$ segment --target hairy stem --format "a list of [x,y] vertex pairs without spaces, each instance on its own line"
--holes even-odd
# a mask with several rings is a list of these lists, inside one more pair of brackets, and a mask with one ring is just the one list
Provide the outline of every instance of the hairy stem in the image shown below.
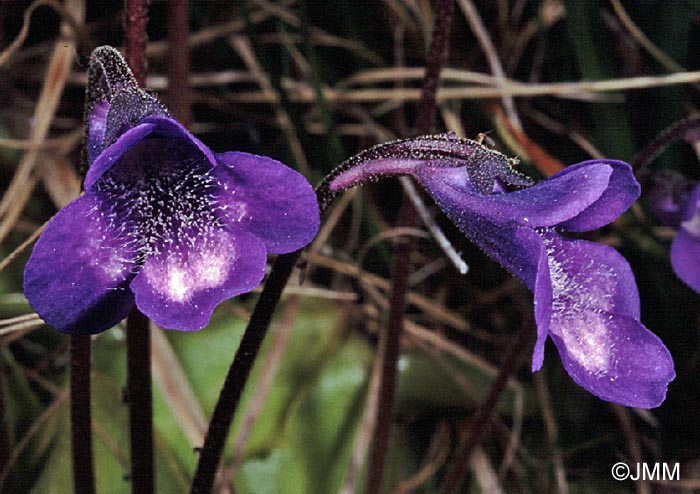
[[190,54],[188,45],[189,25],[189,0],[170,0],[168,14],[168,80],[167,103],[175,118],[187,128],[192,123],[191,103],[191,95],[189,85],[190,63]]
[[[393,278],[388,325],[381,337],[379,351],[384,352],[374,439],[370,457],[366,494],[378,494],[381,490],[386,454],[389,442],[397,374],[397,365],[400,347],[400,335],[402,330],[409,276],[411,243],[403,240],[397,247],[392,274]],[[440,79],[440,73],[448,52],[450,31],[454,9],[454,0],[439,0],[436,4],[436,21],[426,62],[426,68],[414,131],[417,136],[431,132],[434,123],[436,107],[436,95]],[[415,224],[416,212],[409,200],[404,200],[399,213],[399,226],[411,226]]]
[[496,379],[493,383],[489,394],[478,410],[458,447],[452,462],[442,481],[440,492],[444,494],[450,494],[458,492],[465,479],[469,466],[469,462],[471,455],[480,442],[485,433],[489,431],[497,411],[500,399],[507,386],[509,378],[518,368],[521,362],[524,352],[528,347],[533,331],[533,321],[529,317],[521,326],[516,335],[516,339],[505,356]]
[[440,74],[444,63],[449,51],[449,40],[454,9],[454,0],[437,0],[435,7],[435,23],[430,46],[426,61],[426,66],[414,129],[414,135],[422,135],[430,132],[434,124],[436,108],[436,96],[440,81]]
[[70,407],[72,462],[74,490],[75,494],[95,494],[94,464],[93,455],[91,423],[91,342],[90,335],[71,336],[70,345],[70,360],[71,364],[70,377]]
[[148,0],[125,0],[125,58],[136,80],[140,86],[144,86],[146,77],[147,65],[145,54],[147,39],[148,5]]
[[228,435],[233,417],[239,403],[248,378],[269,327],[271,319],[285,286],[300,255],[301,249],[295,252],[279,256],[275,262],[268,279],[254,309],[227,375],[212,416],[194,477],[191,492],[195,494],[207,494],[211,492],[215,476]]
[[151,354],[151,346],[149,324],[148,318],[135,308],[127,317],[127,400],[129,405],[130,425],[131,473],[132,489],[134,494],[151,494],[155,491],[154,484],[152,401]]
[[[262,292],[252,313],[227,375],[214,410],[200,455],[191,490],[191,494],[207,494],[211,492],[217,471],[233,418],[249,376],[269,327],[272,317],[287,283],[303,249],[279,256],[274,263]],[[327,179],[317,187],[316,192],[321,217],[338,194],[329,189],[329,183]]]
[[679,139],[687,138],[693,135],[700,135],[700,117],[693,116],[674,123],[660,133],[639,151],[632,159],[631,164],[639,181],[644,188],[651,174],[649,167],[652,161],[658,157],[666,148]]
[[[130,422],[131,473],[132,489],[134,494],[151,494],[155,491],[153,449],[152,394],[151,361],[151,344],[148,318],[135,308],[127,317],[127,398],[129,406]],[[138,84],[144,87],[147,67],[145,52],[147,39],[148,0],[125,0],[125,34],[126,60]]]

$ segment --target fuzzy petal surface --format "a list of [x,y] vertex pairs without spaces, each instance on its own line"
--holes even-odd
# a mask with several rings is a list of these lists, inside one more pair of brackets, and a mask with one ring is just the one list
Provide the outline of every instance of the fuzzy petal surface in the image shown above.
[[630,165],[624,162],[613,160],[593,160],[570,166],[558,174],[568,173],[576,173],[582,169],[588,169],[593,166],[605,165],[610,167],[612,171],[609,181],[601,196],[592,204],[587,207],[575,217],[557,226],[565,230],[578,232],[594,230],[612,222],[632,205],[640,195],[641,190]]
[[544,238],[550,278],[552,283],[555,308],[571,310],[585,308],[621,314],[638,320],[640,316],[640,302],[635,280],[629,264],[621,254],[611,247],[599,243],[582,240],[566,240],[555,233],[541,233]]
[[[217,163],[209,148],[196,138],[180,124],[175,120],[164,117],[149,117],[142,120],[140,124],[123,133],[116,141],[97,156],[89,169],[85,179],[85,190],[91,189],[95,184],[106,172],[119,165],[121,157],[150,136],[157,138],[183,142],[183,147],[189,147],[195,150],[192,154],[200,154],[206,157],[212,167]],[[154,162],[161,158],[156,154],[152,154],[143,158],[143,161]]]
[[533,368],[540,368],[545,337],[543,327],[556,344],[566,369],[577,383],[600,398],[629,406],[648,408],[657,406],[663,401],[668,383],[675,377],[673,362],[667,349],[659,339],[639,322],[639,299],[633,275],[627,261],[617,252],[609,246],[581,240],[574,241],[561,238],[554,232],[543,232],[542,236],[545,248],[546,263],[541,258],[535,295],[538,340],[533,358]]
[[681,228],[678,232],[671,246],[671,250],[670,255],[673,268],[677,276],[686,284],[696,292],[700,294],[700,235],[694,235],[687,229]]
[[102,152],[105,135],[107,120],[107,116],[110,106],[107,101],[97,101],[88,117],[87,141],[86,144],[89,164],[92,164],[96,157]]
[[129,250],[99,210],[99,205],[95,197],[87,195],[79,198],[60,211],[49,223],[36,244],[25,269],[24,278],[25,295],[36,312],[50,325],[61,332],[75,335],[101,332],[115,325],[127,315],[134,305],[133,296],[128,287],[135,265],[133,260],[136,253]]
[[306,179],[300,174],[280,162],[270,158],[241,152],[231,152],[216,155],[219,166],[212,172],[221,186],[216,201],[223,206],[225,213],[219,216],[222,221],[238,229],[247,231],[258,237],[265,245],[268,252],[281,254],[294,251],[308,244],[315,236],[319,226],[319,210],[315,192]]
[[467,217],[475,213],[489,218],[496,223],[514,223],[531,227],[547,227],[556,225],[577,216],[601,197],[607,188],[612,171],[611,167],[605,164],[591,163],[585,167],[581,167],[568,173],[562,173],[525,189],[506,193],[480,194],[470,181],[465,168],[444,168],[424,167],[419,170],[419,177],[429,192],[448,214]]
[[[534,372],[540,370],[544,362],[545,346],[549,333],[550,322],[552,317],[552,306],[554,297],[553,290],[548,264],[548,255],[543,238],[540,233],[530,230],[527,234],[531,239],[532,244],[537,246],[537,252],[539,256],[536,281],[533,289],[534,301],[533,299],[535,318],[537,329],[537,338],[533,349],[533,353],[531,369]],[[548,232],[547,235],[557,235],[553,232]]]
[[138,308],[162,328],[189,331],[198,330],[206,326],[216,306],[222,301],[253,289],[260,283],[264,275],[266,262],[265,246],[257,237],[244,231],[236,231],[219,227],[210,231],[205,235],[199,235],[195,232],[184,237],[198,239],[193,242],[183,242],[178,245],[172,245],[148,257],[131,285]]
[[605,400],[636,408],[653,408],[660,405],[665,399],[668,383],[675,378],[674,364],[671,355],[659,338],[634,318],[621,315],[585,309],[580,312],[576,318],[557,320],[551,327],[551,336],[559,351],[564,367],[576,383],[593,394]]

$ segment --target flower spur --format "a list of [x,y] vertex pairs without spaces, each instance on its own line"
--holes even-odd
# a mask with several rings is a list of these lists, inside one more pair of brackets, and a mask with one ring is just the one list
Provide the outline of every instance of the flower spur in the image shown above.
[[328,178],[328,189],[334,192],[389,175],[409,175],[420,183],[455,225],[485,252],[523,282],[534,294],[535,317],[538,331],[532,362],[533,372],[543,365],[545,340],[551,338],[558,350],[565,368],[576,383],[600,398],[629,406],[648,408],[657,406],[664,400],[668,383],[675,378],[672,358],[663,343],[640,322],[639,297],[633,274],[626,260],[611,247],[593,242],[567,238],[563,233],[589,231],[611,223],[639,197],[640,189],[628,164],[613,160],[593,160],[570,166],[548,179],[535,184],[511,168],[512,160],[474,141],[457,138],[450,134],[424,137],[379,145],[353,157]]

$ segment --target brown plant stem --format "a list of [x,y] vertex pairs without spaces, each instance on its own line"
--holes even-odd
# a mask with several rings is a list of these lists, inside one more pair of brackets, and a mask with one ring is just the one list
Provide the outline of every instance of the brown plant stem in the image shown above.
[[71,436],[73,483],[75,494],[95,494],[95,485],[91,421],[91,342],[90,335],[71,336],[70,345],[70,360],[71,364],[70,377],[70,402]]
[[168,12],[168,80],[167,103],[174,117],[187,128],[192,124],[191,102],[191,95],[188,82],[190,71],[190,53],[188,44],[189,28],[189,0],[170,0]]
[[[212,490],[216,474],[234,415],[238,406],[249,376],[263,342],[273,314],[278,304],[284,289],[300,256],[303,249],[279,256],[275,261],[248,323],[227,375],[212,416],[204,443],[200,451],[200,455],[192,485],[191,494],[209,494]],[[321,217],[338,194],[329,189],[329,177],[315,189]]]
[[209,494],[212,490],[216,473],[228,435],[233,416],[238,406],[248,378],[266,334],[274,311],[301,252],[298,251],[282,255],[277,258],[251,316],[227,375],[212,416],[194,477],[191,494]]
[[153,435],[152,410],[151,348],[149,324],[148,318],[135,308],[127,317],[127,386],[126,399],[129,405],[130,427],[131,474],[132,490],[134,494],[153,494],[154,488]]
[[507,386],[510,376],[518,369],[525,351],[529,345],[533,332],[533,321],[529,317],[523,323],[515,336],[516,338],[504,358],[498,374],[485,401],[481,404],[457,449],[456,453],[442,481],[440,492],[444,494],[453,494],[458,492],[465,479],[469,466],[469,462],[471,455],[485,433],[489,431],[495,417],[500,399]]
[[3,380],[4,369],[0,365],[0,471],[4,470],[5,466],[9,462],[11,447],[9,426],[7,414],[6,416],[7,411],[5,407]]
[[441,78],[440,74],[449,52],[449,40],[454,9],[454,0],[437,0],[435,6],[435,24],[429,49],[426,60],[426,65],[414,129],[414,135],[422,135],[430,132],[434,124],[436,109],[436,97]]
[[146,77],[147,65],[145,54],[147,39],[148,5],[148,0],[125,0],[125,58],[136,80],[140,86],[144,86]]
[[[153,432],[152,411],[151,344],[148,318],[135,308],[127,317],[127,391],[126,397],[129,405],[130,423],[131,472],[132,490],[134,494],[153,494],[154,490]],[[138,84],[144,87],[147,67],[145,52],[147,40],[148,0],[125,0],[125,58]]]
[[652,173],[649,169],[649,165],[669,146],[676,141],[680,139],[695,140],[694,138],[700,133],[700,116],[692,116],[676,122],[665,129],[657,135],[649,142],[632,158],[631,163],[637,178],[642,186],[644,187]]
[[[402,240],[397,246],[392,273],[393,281],[390,303],[390,309],[387,327],[380,337],[379,351],[383,353],[382,368],[374,440],[371,450],[366,490],[367,494],[377,494],[381,491],[385,460],[389,443],[397,375],[397,364],[400,351],[400,339],[406,302],[410,264],[411,243]],[[414,130],[414,135],[428,134],[433,128],[436,109],[436,95],[440,80],[440,74],[449,49],[449,39],[454,8],[454,0],[438,0],[435,5],[436,15],[435,25],[426,62],[426,67]],[[404,199],[399,213],[398,226],[411,226],[415,224],[416,212],[410,201]]]

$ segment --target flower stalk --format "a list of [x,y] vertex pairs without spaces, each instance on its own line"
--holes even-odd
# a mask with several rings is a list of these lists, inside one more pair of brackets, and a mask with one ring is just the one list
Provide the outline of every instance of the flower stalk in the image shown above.
[[[386,329],[380,336],[379,351],[383,353],[382,370],[378,394],[377,413],[373,445],[371,449],[367,482],[367,494],[377,494],[381,491],[385,460],[389,443],[397,377],[397,365],[400,352],[400,336],[402,331],[410,266],[411,243],[403,239],[396,247],[395,262],[392,271],[393,280],[388,323]],[[428,134],[434,125],[436,106],[436,95],[439,85],[441,71],[449,50],[449,39],[454,8],[454,0],[441,0],[436,3],[436,19],[430,46],[426,61],[426,69],[414,128],[417,135]],[[415,224],[416,212],[412,204],[404,197],[399,213],[398,226],[411,226]]]
[[249,376],[265,337],[273,314],[283,291],[299,258],[301,250],[279,256],[273,265],[272,270],[254,309],[226,377],[211,419],[204,444],[200,451],[200,456],[191,489],[191,494],[205,494],[211,492],[220,460],[228,435],[233,417],[236,411]]
[[91,341],[89,335],[71,336],[70,345],[70,360],[71,364],[70,379],[70,408],[72,461],[74,490],[75,494],[95,494],[95,486],[91,423],[91,409],[90,405],[91,397]]
[[151,348],[149,320],[138,309],[134,309],[127,318],[127,335],[126,339],[127,351],[127,393],[126,398],[129,407],[130,427],[131,477],[133,494],[152,494],[155,490],[152,407]]
[[483,437],[490,429],[496,414],[501,396],[507,387],[509,378],[517,371],[521,364],[525,351],[529,348],[533,332],[533,326],[531,318],[527,317],[517,332],[515,340],[504,357],[497,376],[491,387],[489,394],[480,406],[458,446],[454,457],[442,481],[440,492],[447,494],[459,492],[469,468],[469,462],[472,453]]
[[[155,490],[153,450],[153,422],[150,330],[148,318],[134,307],[128,317],[126,325],[127,363],[127,398],[129,407],[130,425],[131,479],[134,494],[152,494]],[[148,0],[125,0],[125,36],[126,60],[136,82],[140,87],[145,85],[147,66],[145,53],[147,41]]]
[[191,96],[189,84],[190,66],[190,52],[188,44],[189,26],[189,0],[170,0],[168,10],[168,83],[167,102],[175,118],[182,123],[184,127],[189,127],[192,121]]

